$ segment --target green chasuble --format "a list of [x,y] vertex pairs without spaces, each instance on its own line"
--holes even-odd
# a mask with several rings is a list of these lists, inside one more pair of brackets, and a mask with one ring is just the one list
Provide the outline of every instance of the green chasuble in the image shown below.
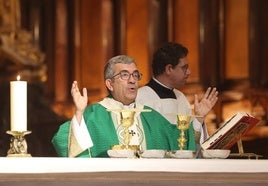
[[[93,143],[93,147],[90,148],[79,154],[77,157],[108,157],[107,150],[111,149],[111,146],[119,144],[116,129],[111,116],[111,113],[106,110],[107,109],[98,103],[90,106],[86,108],[83,115],[85,122]],[[156,111],[150,108],[145,106],[144,109],[149,109],[153,111],[149,112],[141,112],[140,117],[145,135],[146,149],[161,149],[169,151],[172,150],[178,150],[178,142],[177,140],[180,132],[175,125],[171,124],[161,115]],[[61,125],[58,131],[53,138],[52,142],[59,156],[68,157],[68,148],[70,145],[70,120]],[[185,149],[191,150],[195,150],[195,142],[194,131],[192,125],[190,127],[186,132],[187,144]]]

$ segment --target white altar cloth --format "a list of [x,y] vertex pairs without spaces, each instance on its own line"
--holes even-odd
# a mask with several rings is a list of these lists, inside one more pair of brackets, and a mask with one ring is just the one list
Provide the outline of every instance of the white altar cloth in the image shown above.
[[50,173],[93,172],[111,172],[120,171],[149,172],[170,172],[201,173],[210,172],[217,173],[221,172],[230,173],[268,173],[268,160],[226,159],[136,159],[114,158],[61,158],[33,157],[25,158],[3,157],[0,160],[0,173]]

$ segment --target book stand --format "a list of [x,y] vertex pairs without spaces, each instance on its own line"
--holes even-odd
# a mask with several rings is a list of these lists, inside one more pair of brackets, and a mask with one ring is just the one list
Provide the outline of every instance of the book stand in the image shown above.
[[252,159],[252,158],[259,159],[257,158],[262,157],[262,155],[260,155],[253,153],[245,153],[243,147],[242,141],[241,138],[237,141],[238,151],[238,153],[231,153],[229,156],[229,158],[245,158]]

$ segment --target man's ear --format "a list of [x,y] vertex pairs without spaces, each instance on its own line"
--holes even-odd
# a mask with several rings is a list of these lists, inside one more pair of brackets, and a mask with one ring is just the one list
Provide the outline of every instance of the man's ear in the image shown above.
[[107,87],[109,91],[113,91],[112,80],[110,79],[106,79],[105,81],[106,87]]
[[165,72],[168,74],[170,74],[173,69],[172,65],[171,64],[167,64],[165,67]]

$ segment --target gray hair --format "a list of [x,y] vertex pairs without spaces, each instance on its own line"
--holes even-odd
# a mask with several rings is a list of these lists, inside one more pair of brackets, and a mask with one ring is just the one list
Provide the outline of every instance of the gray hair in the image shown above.
[[110,59],[105,66],[104,71],[104,77],[105,81],[107,79],[111,79],[113,77],[114,73],[114,65],[120,63],[125,64],[129,64],[133,63],[136,64],[135,60],[132,58],[128,56],[124,55],[119,55],[117,56],[116,56]]

